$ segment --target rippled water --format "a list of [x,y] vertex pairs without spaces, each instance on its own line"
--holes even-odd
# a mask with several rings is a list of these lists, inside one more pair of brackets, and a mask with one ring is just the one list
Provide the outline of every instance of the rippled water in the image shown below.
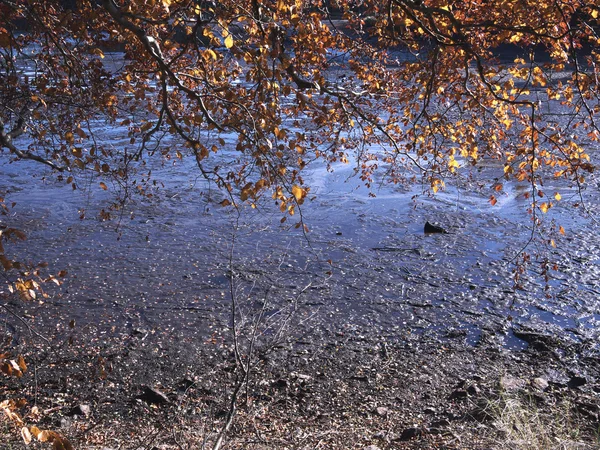
[[[96,215],[112,198],[97,187],[96,178],[80,178],[77,192],[59,182],[43,168],[29,162],[9,163],[5,153],[0,168],[0,191],[6,193],[6,200],[16,202],[12,216],[0,218],[3,223],[21,228],[29,234],[28,242],[10,247],[36,261],[46,261],[57,270],[67,269],[69,274],[63,287],[44,305],[31,304],[28,312],[46,318],[47,324],[74,319],[82,326],[94,327],[100,333],[163,330],[172,330],[188,337],[205,339],[227,328],[230,299],[229,267],[233,264],[241,309],[248,319],[264,307],[266,316],[275,318],[293,310],[306,335],[320,336],[321,331],[378,333],[383,339],[395,339],[411,335],[436,334],[441,338],[461,336],[472,344],[491,337],[506,347],[519,348],[526,345],[512,334],[513,327],[525,326],[595,345],[600,335],[600,239],[594,219],[569,206],[572,189],[566,185],[545,186],[546,191],[560,191],[566,200],[546,216],[546,224],[555,220],[568,231],[555,248],[544,249],[561,270],[552,274],[548,298],[536,256],[542,249],[534,242],[526,248],[535,258],[523,280],[523,290],[514,290],[512,279],[516,259],[529,240],[531,223],[519,186],[509,184],[493,208],[472,182],[463,181],[432,198],[415,186],[389,186],[382,182],[374,199],[352,174],[352,166],[339,164],[332,173],[324,167],[314,166],[305,177],[316,198],[302,206],[304,220],[311,230],[306,236],[293,227],[280,224],[281,213],[267,201],[255,210],[248,208],[239,212],[218,206],[223,196],[200,179],[191,161],[155,163],[154,178],[165,183],[152,200],[133,199],[122,219],[101,223]],[[502,174],[502,167],[490,163],[482,167],[479,179],[492,179]],[[422,228],[426,221],[438,223],[448,230],[449,234],[425,235]],[[118,140],[119,129],[106,129],[113,146],[128,145]],[[593,205],[599,196],[590,190],[584,194]],[[86,209],[86,218],[79,219],[79,209]]]

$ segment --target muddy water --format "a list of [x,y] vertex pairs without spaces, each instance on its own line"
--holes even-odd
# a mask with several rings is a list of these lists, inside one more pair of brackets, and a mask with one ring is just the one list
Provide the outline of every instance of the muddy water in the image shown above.
[[[375,189],[375,199],[350,176],[351,170],[341,165],[332,173],[316,167],[309,175],[316,198],[303,206],[302,214],[311,231],[306,235],[280,222],[281,214],[267,202],[257,210],[245,209],[239,212],[219,207],[220,193],[198,180],[195,171],[186,162],[158,167],[154,176],[165,183],[152,200],[133,199],[121,220],[100,222],[96,214],[112,197],[93,187],[72,191],[36,165],[25,163],[0,165],[0,178],[7,200],[16,202],[13,215],[1,218],[4,223],[24,229],[30,235],[26,245],[16,243],[12,250],[23,252],[33,261],[47,261],[52,268],[69,270],[64,285],[44,304],[30,303],[22,312],[47,328],[63,327],[73,318],[80,327],[99,333],[174,333],[184,339],[210,339],[224,334],[230,321],[230,262],[233,266],[235,294],[242,319],[249,323],[262,311],[266,334],[275,333],[287,317],[294,317],[295,330],[309,340],[328,332],[378,335],[384,341],[412,337],[460,338],[474,345],[483,340],[513,349],[528,345],[513,335],[513,330],[524,327],[597,346],[600,330],[600,241],[594,221],[567,208],[556,210],[551,218],[566,227],[567,233],[549,253],[561,268],[551,278],[548,298],[536,258],[523,280],[521,290],[515,290],[512,281],[515,259],[530,238],[530,221],[517,195],[510,187],[494,208],[467,181],[433,198],[421,193],[417,187],[388,186]],[[437,223],[448,229],[448,234],[423,234],[425,220]],[[542,249],[533,242],[527,250],[534,255]],[[79,209],[86,208],[86,218],[79,219]],[[90,187],[98,180],[88,179]]]

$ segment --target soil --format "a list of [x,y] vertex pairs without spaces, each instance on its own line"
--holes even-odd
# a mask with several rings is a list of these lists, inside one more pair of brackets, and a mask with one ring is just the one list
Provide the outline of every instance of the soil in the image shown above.
[[[407,336],[390,344],[375,333],[367,334],[352,328],[337,327],[335,332],[323,332],[318,340],[291,334],[279,340],[257,338],[248,378],[240,390],[232,427],[226,434],[224,448],[273,448],[432,449],[537,448],[531,443],[513,442],[510,427],[528,426],[501,422],[508,402],[517,400],[531,420],[531,437],[545,433],[557,443],[565,441],[582,443],[577,448],[600,448],[598,440],[600,405],[600,359],[581,344],[565,344],[548,336],[533,333],[520,335],[531,342],[528,350],[506,350],[492,339],[482,339],[476,347],[465,344],[464,336],[447,337],[444,342],[424,336]],[[153,449],[210,448],[229,415],[232,394],[243,372],[237,367],[233,343],[226,333],[203,341],[192,341],[179,332],[137,329],[127,333],[101,331],[93,327],[56,329],[50,346],[34,335],[29,337],[18,323],[22,338],[13,350],[24,354],[30,368],[23,378],[4,378],[0,390],[0,399],[26,398],[28,404],[19,410],[28,425],[56,431],[67,437],[75,449]],[[25,448],[17,428],[5,420],[0,429],[1,448]],[[247,336],[240,336],[238,349],[243,362],[247,362]],[[40,415],[30,413],[35,404]],[[4,338],[10,340],[11,334],[5,331]]]

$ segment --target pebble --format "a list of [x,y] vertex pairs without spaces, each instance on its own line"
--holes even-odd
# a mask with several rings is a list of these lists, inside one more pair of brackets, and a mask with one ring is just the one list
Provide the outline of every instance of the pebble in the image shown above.
[[513,391],[521,389],[527,384],[525,380],[508,375],[506,375],[501,377],[500,382],[500,388],[505,391]]
[[389,413],[389,409],[385,407],[377,407],[376,410],[376,414],[382,417],[384,417],[388,415]]
[[91,413],[91,408],[89,405],[85,404],[80,404],[71,409],[69,413],[70,416],[78,416],[89,417]]
[[141,395],[138,396],[138,398],[150,404],[160,404],[169,403],[170,401],[166,395],[158,389],[147,386],[144,386],[144,389]]
[[399,439],[399,440],[403,441],[407,441],[421,436],[423,431],[419,428],[415,427],[411,427],[404,430],[401,435]]
[[533,379],[531,383],[533,387],[541,391],[546,391],[544,390],[548,389],[549,385],[548,381],[546,379],[539,377],[537,377]]

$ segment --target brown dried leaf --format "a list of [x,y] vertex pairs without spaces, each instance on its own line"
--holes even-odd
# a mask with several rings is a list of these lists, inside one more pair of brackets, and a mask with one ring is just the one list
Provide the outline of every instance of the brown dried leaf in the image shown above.
[[17,363],[23,373],[26,373],[27,369],[27,366],[24,359],[22,355],[19,355],[17,359]]
[[0,364],[0,372],[1,372],[8,376],[11,376],[13,371],[12,367],[8,362],[4,361]]

